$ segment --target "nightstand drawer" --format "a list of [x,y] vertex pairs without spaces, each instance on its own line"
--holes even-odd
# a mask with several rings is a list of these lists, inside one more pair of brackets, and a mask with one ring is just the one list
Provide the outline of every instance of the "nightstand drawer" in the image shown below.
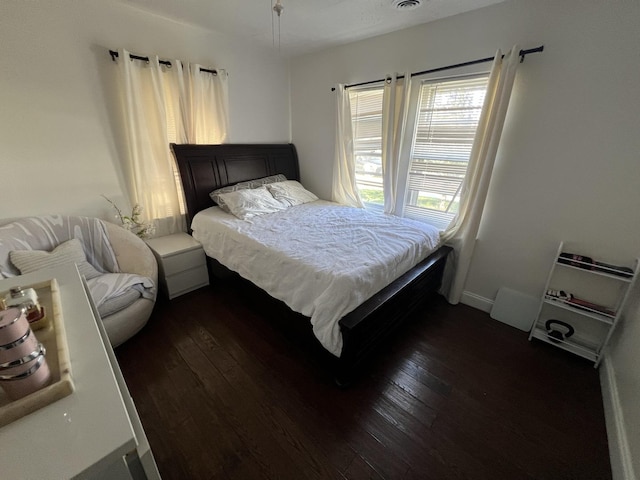
[[168,256],[162,258],[164,273],[167,276],[173,275],[183,271],[203,266],[206,262],[204,251],[201,248],[178,253]]
[[204,286],[209,284],[208,272],[205,264],[197,267],[171,275],[165,276],[164,280],[161,280],[161,285],[167,296],[171,299],[183,294]]

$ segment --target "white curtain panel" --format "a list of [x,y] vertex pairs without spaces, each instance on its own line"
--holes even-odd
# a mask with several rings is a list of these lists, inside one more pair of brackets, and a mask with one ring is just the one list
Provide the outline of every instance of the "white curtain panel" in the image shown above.
[[489,79],[487,91],[472,149],[465,179],[462,186],[459,212],[450,225],[441,235],[442,241],[455,249],[449,259],[445,271],[442,292],[451,304],[459,303],[471,261],[488,190],[491,176],[518,65],[520,48],[516,45],[503,57],[499,49],[495,56]]
[[156,222],[156,234],[162,235],[186,229],[184,219],[180,212],[180,205],[174,177],[167,130],[166,99],[165,91],[174,76],[165,76],[157,56],[149,58],[149,62],[130,60],[127,50],[120,50],[117,65],[120,82],[125,132],[124,136],[127,148],[127,158],[123,159],[123,166],[131,203],[138,203],[143,207],[142,220]]
[[406,72],[401,79],[396,73],[387,77],[385,81],[383,96],[382,129],[382,162],[384,201],[384,213],[395,214],[397,196],[400,155],[407,122],[408,105],[410,86],[410,73]]
[[167,124],[167,133],[170,143],[189,143],[188,132],[191,127],[188,120],[190,107],[188,102],[189,96],[189,89],[188,78],[183,69],[182,61],[177,60],[171,60],[171,67],[162,65],[165,108]]
[[216,75],[210,72],[202,71],[203,66],[196,64],[189,64],[185,71],[188,77],[189,95],[188,110],[184,112],[188,143],[209,144],[217,144],[226,142],[228,134],[228,78],[226,70],[218,69]]
[[171,67],[161,65],[157,56],[149,58],[149,62],[130,60],[129,52],[123,49],[119,53],[117,64],[122,103],[128,156],[123,162],[131,203],[139,203],[143,208],[143,220],[154,222],[158,236],[186,230],[186,222],[180,206],[182,193],[176,179],[174,160],[169,148],[169,143],[222,143],[227,139],[228,125],[228,92],[226,71],[220,69],[216,75],[202,71],[199,64],[184,65],[178,60],[171,60]]
[[332,190],[332,200],[339,203],[362,208],[364,207],[356,186],[353,132],[350,101],[348,92],[345,88],[344,84],[338,84],[336,88],[336,126],[335,149]]

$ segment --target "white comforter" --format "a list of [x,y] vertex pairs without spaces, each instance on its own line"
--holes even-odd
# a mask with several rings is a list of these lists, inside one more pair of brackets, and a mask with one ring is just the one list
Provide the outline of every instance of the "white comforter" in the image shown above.
[[342,341],[338,320],[426,257],[438,246],[439,234],[437,229],[427,224],[388,215],[377,215],[364,210],[321,201],[291,207],[280,212],[255,217],[250,220],[241,220],[215,206],[199,212],[192,221],[193,237],[203,244],[206,254],[260,287],[272,296],[284,302],[293,310],[311,318],[314,333],[323,346],[337,357],[341,355]]

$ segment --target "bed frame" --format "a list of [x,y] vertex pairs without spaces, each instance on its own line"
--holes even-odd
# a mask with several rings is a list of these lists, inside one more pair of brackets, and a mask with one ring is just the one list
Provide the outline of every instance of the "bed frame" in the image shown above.
[[[394,281],[344,317],[339,322],[343,339],[343,349],[340,357],[335,360],[335,378],[339,385],[349,384],[353,376],[379,344],[440,287],[446,260],[451,248],[444,245],[409,271]],[[187,220],[189,228],[194,215],[199,211],[214,205],[208,194],[215,189],[239,182],[281,173],[289,179],[300,180],[297,152],[293,144],[256,144],[186,145],[170,144],[178,166],[186,200]],[[208,259],[211,268],[219,270],[220,264],[212,259]]]

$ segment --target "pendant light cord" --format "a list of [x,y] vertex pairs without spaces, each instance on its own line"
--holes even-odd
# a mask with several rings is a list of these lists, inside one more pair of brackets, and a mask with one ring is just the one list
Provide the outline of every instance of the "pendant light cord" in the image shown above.
[[272,39],[272,47],[275,47],[275,32],[274,17],[274,13],[273,6],[271,2],[271,0],[267,0],[269,1],[269,8],[271,16]]
[[275,47],[275,35],[274,18],[273,13],[275,12],[278,17],[278,50],[280,53],[281,41],[281,15],[284,10],[284,6],[282,5],[281,0],[276,0],[275,4],[271,8],[272,14],[271,12],[272,20],[272,43]]

